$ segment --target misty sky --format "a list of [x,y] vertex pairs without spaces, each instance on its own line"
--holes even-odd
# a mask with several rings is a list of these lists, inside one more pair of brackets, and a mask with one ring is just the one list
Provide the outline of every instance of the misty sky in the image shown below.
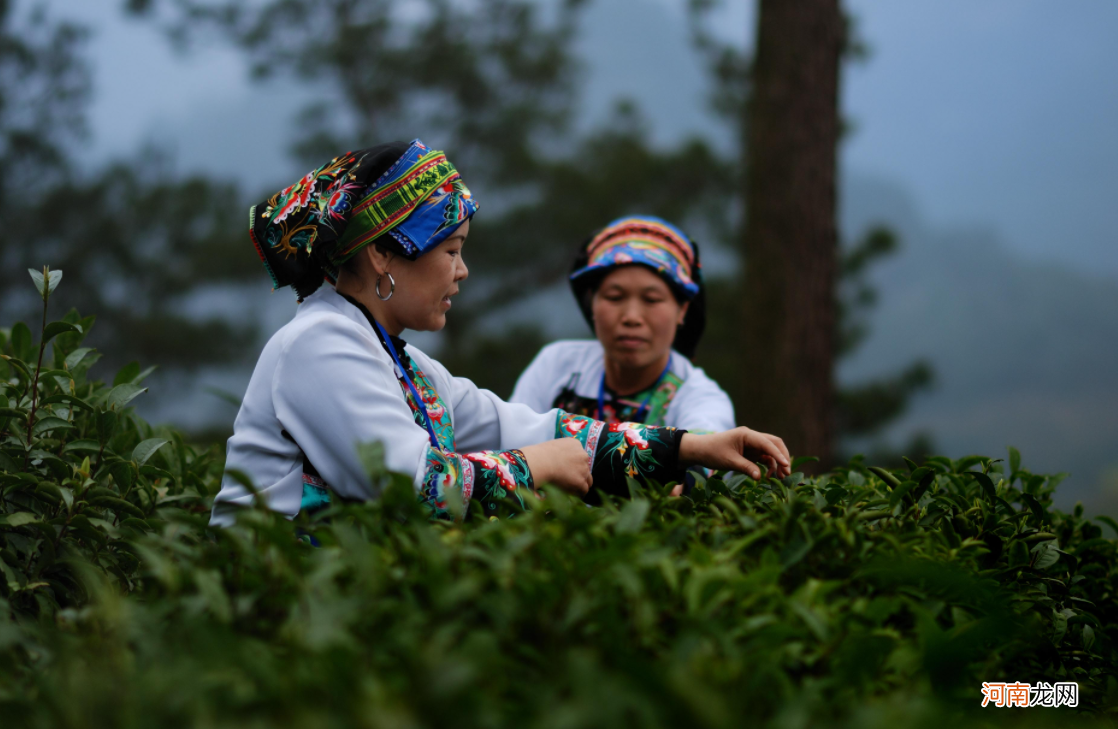
[[[842,155],[844,173],[882,177],[906,187],[930,224],[989,226],[1008,247],[1032,257],[1061,262],[1083,272],[1118,277],[1118,135],[1118,88],[1113,77],[1118,68],[1118,4],[1110,0],[1078,0],[1072,4],[1037,0],[905,0],[848,0],[847,5],[873,54],[868,62],[847,69],[843,92],[845,112],[857,127]],[[97,70],[87,160],[130,153],[147,141],[175,151],[180,169],[204,169],[237,176],[254,186],[274,184],[295,172],[283,154],[293,130],[292,114],[275,87],[252,86],[236,53],[218,44],[179,56],[149,24],[122,19],[119,0],[50,0],[55,11],[85,21],[95,32],[89,50]],[[597,0],[588,11],[580,47],[589,64],[583,91],[588,121],[602,116],[614,97],[627,94],[648,111],[658,140],[669,142],[688,132],[718,132],[706,108],[703,70],[689,47],[682,0]],[[721,34],[744,43],[752,33],[752,3],[726,2],[716,25]]]

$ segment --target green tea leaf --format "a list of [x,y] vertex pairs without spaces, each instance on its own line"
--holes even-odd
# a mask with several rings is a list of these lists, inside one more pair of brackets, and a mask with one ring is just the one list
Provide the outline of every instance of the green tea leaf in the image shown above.
[[1101,522],[1105,524],[1111,528],[1114,532],[1117,538],[1118,536],[1118,523],[1112,518],[1108,516],[1097,516],[1096,520]]
[[11,527],[18,527],[39,522],[39,519],[36,515],[28,512],[16,512],[5,515],[0,515],[0,525]]
[[65,365],[66,369],[71,370],[78,366],[87,355],[94,351],[92,348],[79,348],[70,353],[65,360]]
[[100,451],[100,446],[97,441],[89,440],[76,440],[65,445],[63,449],[63,453],[96,453]]
[[819,458],[815,456],[798,456],[793,459],[791,466],[791,471],[798,471],[803,464],[814,462],[818,462]]
[[978,483],[988,499],[993,504],[997,504],[998,500],[996,489],[992,481],[988,475],[982,473],[969,471],[964,474],[969,476]]
[[42,404],[64,404],[77,409],[84,410],[88,412],[96,412],[95,408],[80,398],[69,394],[55,394],[42,399]]
[[48,294],[47,283],[42,272],[34,269],[27,269],[33,281],[35,286],[41,297],[46,297]]
[[133,382],[140,374],[141,368],[138,362],[132,361],[119,370],[114,378],[113,383],[114,387],[124,384]]
[[63,274],[63,270],[49,270],[47,285],[48,289],[48,293],[53,293],[58,286],[62,279]]
[[1035,497],[1027,493],[1023,493],[1021,499],[1030,510],[1033,516],[1036,520],[1038,524],[1045,524],[1048,520],[1045,511]]
[[1090,650],[1095,641],[1095,633],[1093,629],[1090,625],[1084,625],[1082,632],[1083,643],[1085,650]]
[[882,480],[890,487],[894,489],[901,485],[901,481],[895,475],[885,469],[870,465],[869,470],[879,477]]
[[168,443],[168,440],[160,438],[151,438],[143,441],[138,444],[133,451],[131,459],[139,465],[143,465],[160,448]]
[[58,335],[72,332],[81,333],[81,329],[76,325],[60,321],[56,321],[48,324],[45,328],[43,333],[42,342],[44,343],[48,342]]
[[629,534],[638,532],[644,524],[650,510],[650,502],[645,499],[633,499],[624,506],[619,514],[615,528],[616,532],[620,534]]
[[11,329],[10,340],[12,347],[14,357],[20,360],[24,363],[30,362],[35,359],[36,354],[36,350],[34,346],[31,332],[27,325],[21,322],[17,322]]
[[15,417],[21,420],[26,421],[28,417],[27,412],[21,409],[6,407],[0,408],[0,417]]
[[31,431],[36,435],[40,435],[46,432],[61,429],[72,429],[74,426],[67,421],[57,417],[50,416],[42,418],[36,421]]
[[1035,555],[1033,563],[1033,567],[1038,570],[1044,570],[1056,564],[1059,558],[1058,544],[1053,540],[1052,542],[1042,542],[1033,547],[1032,551]]
[[147,389],[130,382],[115,386],[110,392],[106,401],[107,409],[119,411],[139,395],[147,391]]

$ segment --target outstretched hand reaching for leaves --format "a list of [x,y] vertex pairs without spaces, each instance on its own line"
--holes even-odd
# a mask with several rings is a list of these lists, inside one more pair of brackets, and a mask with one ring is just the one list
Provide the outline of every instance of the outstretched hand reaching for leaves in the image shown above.
[[756,463],[764,463],[773,477],[781,478],[791,474],[791,455],[780,437],[754,431],[745,427],[738,428],[713,434],[701,434],[686,433],[681,442],[679,456],[684,465],[699,465],[717,470],[731,470],[747,474],[753,478],[760,478],[761,470]]

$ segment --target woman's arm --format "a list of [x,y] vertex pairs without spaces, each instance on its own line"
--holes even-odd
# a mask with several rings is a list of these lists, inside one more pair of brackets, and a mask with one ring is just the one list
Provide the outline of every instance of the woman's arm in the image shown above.
[[[387,469],[412,474],[421,499],[440,517],[450,516],[455,501],[465,504],[474,501],[487,513],[495,512],[502,500],[523,508],[535,492],[535,481],[525,453],[513,447],[448,452],[432,447],[426,429],[419,426],[392,367],[379,342],[357,324],[338,316],[318,317],[289,339],[273,382],[273,398],[281,427],[290,435],[331,490],[346,499],[363,500],[378,497],[358,456],[359,443],[384,442]],[[531,413],[541,432],[550,432],[554,418]]]
[[572,438],[583,446],[591,468],[593,483],[605,492],[617,495],[628,495],[627,478],[633,478],[640,482],[655,481],[662,484],[681,480],[683,475],[679,454],[680,444],[686,432],[675,428],[627,422],[609,424],[586,417],[558,411],[555,438]]

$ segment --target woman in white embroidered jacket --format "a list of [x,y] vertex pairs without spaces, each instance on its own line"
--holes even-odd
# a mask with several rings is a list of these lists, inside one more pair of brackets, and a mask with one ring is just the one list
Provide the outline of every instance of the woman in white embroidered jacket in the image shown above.
[[571,290],[596,339],[558,341],[543,348],[519,379],[510,401],[525,403],[540,413],[555,408],[613,423],[623,421],[670,426],[696,432],[717,432],[735,427],[733,406],[727,394],[692,361],[705,325],[705,294],[697,245],[671,223],[649,216],[618,218],[592,236],[581,248],[570,275]]
[[[554,410],[540,414],[523,405],[506,403],[465,379],[452,377],[439,363],[399,338],[403,330],[440,330],[460,283],[469,275],[461,254],[477,205],[446,155],[417,141],[386,144],[340,156],[251,210],[250,235],[277,289],[292,285],[301,303],[294,319],[271,338],[256,365],[228,444],[227,468],[249,476],[270,508],[288,516],[319,507],[334,497],[364,501],[378,496],[358,457],[358,444],[382,441],[388,469],[412,475],[421,500],[438,516],[447,516],[452,491],[470,506],[495,514],[503,501],[519,505],[542,483],[552,483],[571,493],[585,495],[592,484],[619,493],[627,476],[668,483],[690,464],[760,473],[752,460],[763,460],[773,471],[788,473],[791,458],[778,438],[741,428],[711,435],[696,435],[674,428],[603,422]],[[236,478],[226,477],[214,504],[211,523],[225,525],[254,497]]]

